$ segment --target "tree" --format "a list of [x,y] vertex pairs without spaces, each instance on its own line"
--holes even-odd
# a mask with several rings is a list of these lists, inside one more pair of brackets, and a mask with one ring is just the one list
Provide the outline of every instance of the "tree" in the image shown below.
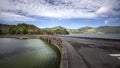
[[54,29],[54,34],[69,34],[69,32],[65,29],[56,29],[55,31]]
[[[49,35],[58,34],[69,34],[69,33],[66,29],[62,27],[58,27],[51,29],[41,29],[33,25],[22,23],[19,24],[10,26],[8,32],[9,30],[9,34],[45,34]],[[1,29],[0,31],[2,32]],[[4,29],[4,31],[5,31],[5,30]]]
[[12,34],[16,34],[16,32],[17,30],[15,25],[11,26],[9,29],[9,33]]

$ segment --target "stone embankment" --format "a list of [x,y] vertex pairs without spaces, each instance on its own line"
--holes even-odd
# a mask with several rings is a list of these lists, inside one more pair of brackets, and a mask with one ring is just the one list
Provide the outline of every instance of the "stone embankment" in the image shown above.
[[18,38],[34,38],[41,39],[49,43],[54,45],[59,48],[59,50],[61,54],[61,59],[60,68],[120,68],[120,41],[118,40],[109,40],[99,39],[83,38],[67,37],[53,36],[45,35],[41,36],[43,35],[25,35],[27,36],[23,35],[9,35],[11,36],[7,35],[9,36],[0,36],[1,37]]
[[93,39],[87,38],[89,39],[85,38],[86,39],[82,38],[67,37],[49,36],[44,36],[40,38],[43,39],[52,44],[57,46],[57,48],[58,46],[61,52],[61,61],[60,68],[120,68],[120,62],[119,58],[120,56],[119,57],[115,57],[111,56],[111,54],[115,54],[120,55],[120,46],[119,47],[120,43],[119,40],[111,40]]
[[61,61],[60,68],[88,68],[88,67],[82,58],[73,47],[72,45],[65,40],[61,38],[54,36],[42,36],[39,38],[50,43],[51,44],[52,44],[58,47],[61,53]]
[[59,50],[61,54],[61,57],[60,68],[68,68],[68,62],[67,58],[68,58],[66,49],[65,45],[67,44],[63,43],[62,39],[61,41],[60,38],[46,35],[0,35],[0,38],[12,38],[25,39],[33,38],[37,39],[35,38],[40,39],[49,43],[56,46]]
[[59,48],[61,55],[61,59],[60,68],[68,68],[68,60],[67,51],[65,45],[66,45],[61,39],[57,37],[47,36],[40,36],[40,40],[41,39],[53,45],[54,45]]

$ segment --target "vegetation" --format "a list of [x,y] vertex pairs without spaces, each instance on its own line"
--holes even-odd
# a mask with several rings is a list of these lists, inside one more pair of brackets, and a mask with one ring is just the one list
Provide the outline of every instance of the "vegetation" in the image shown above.
[[45,29],[41,29],[33,25],[22,23],[16,25],[12,25],[0,24],[0,34],[44,34],[48,35],[59,34],[69,34],[69,33],[65,28],[61,28],[60,26],[60,28],[56,28],[55,30],[55,28]]
[[103,32],[103,33],[112,34],[120,34],[120,26],[101,26],[97,28],[97,30]]
[[102,26],[95,28],[87,26],[88,27],[84,27],[77,29],[71,29],[73,30],[69,29],[70,33],[74,33],[85,34],[120,34],[120,26]]
[[12,26],[10,25],[4,24],[0,24],[0,34],[8,34],[9,32],[9,28]]
[[56,26],[58,27],[48,28],[44,29],[49,32],[47,33],[54,34],[69,34],[69,33],[66,28],[60,26]]
[[34,25],[30,25],[23,23],[16,25],[12,25],[9,29],[9,33],[12,34],[42,34],[41,30],[35,26]]
[[14,25],[0,24],[0,34],[38,34],[47,35],[62,34],[76,33],[83,34],[120,34],[120,26],[102,26],[95,28],[87,26],[88,27],[84,27],[77,29],[67,29],[63,27],[59,26],[51,28],[47,28],[41,29],[33,25],[22,23],[20,24]]
[[85,27],[78,29],[78,32],[82,34],[105,34],[103,32],[99,31],[94,28],[87,26],[89,27]]

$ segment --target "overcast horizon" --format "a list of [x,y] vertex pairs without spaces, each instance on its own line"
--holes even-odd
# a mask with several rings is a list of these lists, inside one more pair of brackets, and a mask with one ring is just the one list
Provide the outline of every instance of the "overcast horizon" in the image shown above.
[[48,28],[58,26],[62,26],[68,28],[75,29],[86,26],[96,27],[101,26],[120,26],[120,0],[0,0],[0,23],[7,24],[16,24],[24,22],[28,24],[33,24],[40,28]]

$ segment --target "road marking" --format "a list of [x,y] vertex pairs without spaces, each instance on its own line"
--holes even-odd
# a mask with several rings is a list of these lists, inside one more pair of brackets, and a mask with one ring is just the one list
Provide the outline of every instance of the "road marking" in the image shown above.
[[120,54],[108,54],[111,56],[118,58],[120,61]]
[[117,58],[120,59],[120,57]]
[[119,56],[120,58],[120,54],[108,54],[111,56]]

